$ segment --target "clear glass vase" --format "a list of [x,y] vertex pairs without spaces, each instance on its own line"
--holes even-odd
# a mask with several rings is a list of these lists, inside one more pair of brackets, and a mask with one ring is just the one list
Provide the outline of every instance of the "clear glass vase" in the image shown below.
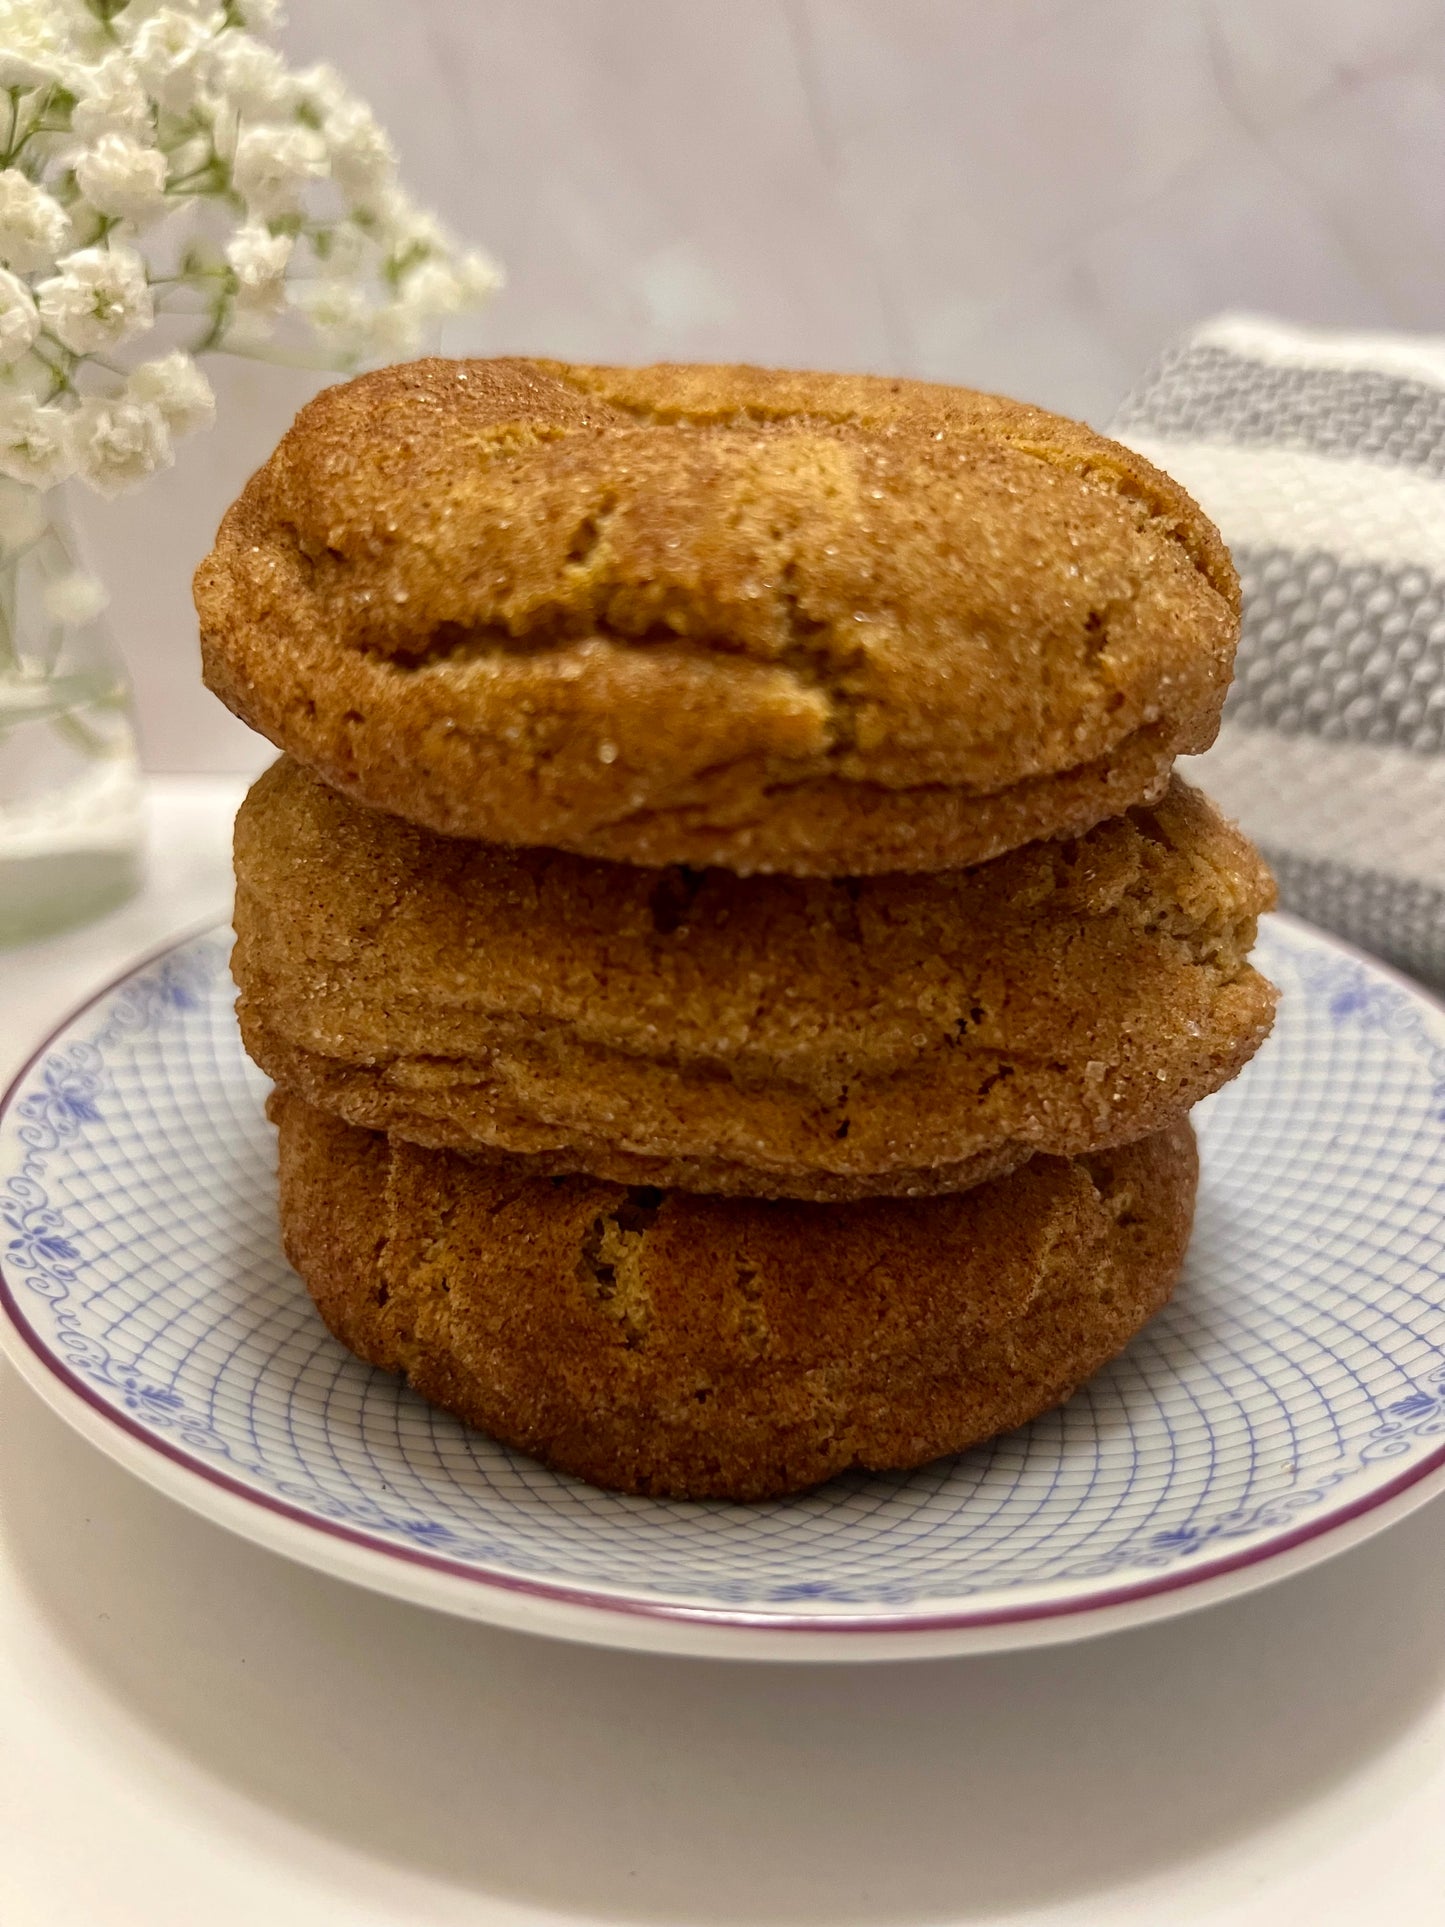
[[120,904],[140,886],[142,862],[142,791],[127,678],[105,624],[98,619],[99,586],[77,569],[60,499],[11,483],[0,483],[0,945],[14,945],[76,926]]

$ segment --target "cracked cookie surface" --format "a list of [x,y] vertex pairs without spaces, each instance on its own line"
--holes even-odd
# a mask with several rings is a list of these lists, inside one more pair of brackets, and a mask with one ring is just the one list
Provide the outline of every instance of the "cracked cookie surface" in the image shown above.
[[362,1132],[279,1092],[270,1107],[280,1132],[280,1213],[286,1249],[331,1329],[356,1355],[405,1377],[432,1402],[567,1473],[630,1493],[756,1500],[803,1489],[849,1468],[909,1468],[1012,1428],[1061,1401],[1120,1349],[1169,1297],[1181,1266],[1193,1212],[1198,1163],[1188,1120],[1139,1144],[1074,1162],[1045,1158],[959,1197],[828,1206],[707,1198],[573,1178],[546,1179]]
[[430,1145],[526,1156],[534,1171],[586,1171],[620,1182],[732,1194],[823,1199],[955,1191],[1013,1168],[1037,1151],[1069,1156],[1156,1132],[1239,1071],[1269,1030],[1274,991],[1247,963],[1259,913],[1274,900],[1270,876],[1252,846],[1200,794],[1177,780],[1154,809],[1137,808],[1074,839],[1028,846],[968,872],[852,879],[741,878],[723,870],[655,869],[443,838],[349,802],[295,763],[282,760],[256,783],[236,822],[236,972],[242,1033],[251,1056],[275,1079],[350,1122]]
[[942,869],[976,863],[1035,838],[1074,833],[1162,790],[1173,756],[1209,746],[1231,672],[1238,622],[1238,583],[1216,531],[1182,489],[1143,460],[1078,424],[1000,398],[917,382],[720,367],[595,368],[515,360],[408,363],[326,391],[308,406],[230,511],[195,579],[206,679],[236,713],[351,796],[445,833],[636,862],[823,875]]

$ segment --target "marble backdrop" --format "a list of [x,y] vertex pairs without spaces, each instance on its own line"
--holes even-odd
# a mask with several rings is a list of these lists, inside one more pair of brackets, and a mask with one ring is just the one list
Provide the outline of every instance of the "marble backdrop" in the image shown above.
[[[1171,333],[1222,307],[1271,311],[1303,322],[1445,331],[1445,0],[290,0],[289,51],[341,65],[393,132],[412,189],[506,262],[510,290],[486,315],[456,327],[445,346],[482,352],[528,349],[596,359],[724,358],[900,371],[1005,389],[1098,421]],[[156,769],[251,768],[268,754],[199,687],[187,580],[225,505],[311,388],[308,379],[252,364],[211,364],[223,407],[218,429],[185,445],[177,469],[129,500],[76,503],[85,545],[112,588],[115,627],[135,673],[146,758]]]

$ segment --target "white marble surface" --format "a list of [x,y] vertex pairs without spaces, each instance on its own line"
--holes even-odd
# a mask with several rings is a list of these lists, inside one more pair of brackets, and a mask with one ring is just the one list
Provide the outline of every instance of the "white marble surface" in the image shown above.
[[[556,1644],[445,1618],[352,1589],[232,1538],[144,1487],[66,1429],[0,1366],[0,1921],[7,1927],[785,1927],[1358,1927],[1439,1920],[1445,1881],[1445,1521],[1439,1501],[1356,1551],[1268,1591],[1180,1620],[1074,1646],[966,1661],[815,1668],[657,1659]],[[76,999],[165,936],[222,911],[230,893],[225,839],[239,784],[170,778],[153,793],[154,864],[145,896],[89,930],[0,957],[0,1083]]]
[[[1099,420],[1167,337],[1216,309],[1245,307],[1321,324],[1445,328],[1445,7],[1437,0],[933,0],[485,0],[290,0],[292,53],[342,64],[394,131],[411,184],[508,264],[510,291],[484,316],[455,328],[447,346],[606,358],[734,358],[908,372],[1001,388]],[[223,508],[309,390],[307,379],[242,364],[215,365],[224,409],[219,429],[186,445],[178,470],[130,500],[80,503],[86,542],[115,592],[114,620],[135,673],[146,754],[158,769],[251,768],[257,751],[199,686],[187,582]]]

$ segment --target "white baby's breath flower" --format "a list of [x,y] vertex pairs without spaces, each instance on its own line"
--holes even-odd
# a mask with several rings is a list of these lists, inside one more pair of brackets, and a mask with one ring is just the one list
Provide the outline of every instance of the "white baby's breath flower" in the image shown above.
[[21,274],[50,267],[70,239],[70,221],[65,211],[54,197],[31,181],[17,167],[0,170],[0,262]]
[[37,489],[6,479],[0,481],[0,549],[13,553],[24,548],[37,539],[48,525],[49,519]]
[[322,135],[330,156],[331,173],[346,194],[361,201],[393,181],[396,170],[396,155],[391,141],[364,102],[352,99],[339,102],[323,120]]
[[94,620],[108,604],[109,596],[97,577],[76,569],[47,582],[42,591],[42,601],[45,612],[52,622],[68,627],[80,627]]
[[[104,496],[115,496],[173,463],[178,437],[212,424],[216,398],[193,353],[123,346],[156,324],[155,287],[179,290],[165,327],[200,355],[220,348],[266,356],[268,336],[303,319],[337,365],[411,356],[436,322],[492,294],[502,276],[482,253],[464,253],[447,227],[397,186],[395,150],[371,110],[327,64],[293,74],[266,38],[281,22],[280,0],[0,0],[0,135],[9,117],[14,166],[0,166],[0,594],[22,568],[45,575],[54,544],[44,492],[74,475]],[[100,583],[69,567],[39,586],[38,605],[57,632],[90,623],[106,601]],[[171,213],[154,246],[131,233]],[[305,279],[290,279],[300,255]]]
[[323,122],[352,103],[355,98],[338,71],[328,63],[323,62],[304,69],[295,75],[299,99],[318,121]]
[[403,279],[397,300],[378,309],[372,322],[377,350],[400,356],[415,353],[430,328],[442,320],[483,302],[502,284],[500,270],[483,253],[473,252],[455,257],[431,256],[412,267]]
[[[175,112],[185,112],[194,105],[204,89],[214,28],[211,22],[173,4],[163,7],[144,21],[131,44],[131,57],[142,83],[159,103]],[[130,8],[119,17],[124,20]]]
[[289,235],[271,235],[263,224],[249,222],[237,230],[225,249],[226,259],[237,277],[236,299],[239,306],[259,312],[272,311],[280,305],[284,290],[284,277],[295,245]]
[[254,33],[268,33],[276,31],[285,24],[286,17],[281,0],[232,0],[232,10],[241,25]]
[[122,52],[112,52],[95,65],[78,71],[75,83],[78,97],[70,119],[73,132],[83,140],[95,140],[108,133],[124,134],[148,140],[152,133],[152,107],[132,63]]
[[247,205],[249,215],[263,219],[295,211],[299,206],[302,192],[307,182],[325,177],[328,171],[327,150],[320,136],[307,127],[264,123],[244,129],[237,140],[233,172],[233,183]]
[[[114,17],[114,23],[123,36],[136,37],[142,26],[160,13],[177,12],[200,21],[209,33],[219,32],[224,24],[224,13],[214,0],[128,0],[123,10]],[[83,0],[83,4],[90,5],[92,0]]]
[[32,90],[68,81],[73,63],[61,9],[51,0],[0,0],[0,89]]
[[167,160],[157,148],[143,146],[129,135],[108,132],[77,158],[74,168],[76,180],[84,196],[100,213],[143,225],[165,211]]
[[82,479],[100,494],[111,497],[147,479],[152,473],[173,463],[174,455],[169,429],[155,404],[119,399],[87,398],[70,416],[74,460]]
[[215,397],[209,381],[189,355],[174,351],[162,357],[139,364],[129,375],[126,392],[128,399],[156,406],[173,437],[211,426],[215,417]]
[[459,276],[451,262],[435,257],[419,263],[407,273],[402,286],[403,298],[421,317],[442,317],[458,313],[466,304],[466,295]]
[[69,427],[72,419],[61,407],[41,403],[30,394],[13,394],[0,398],[0,474],[37,489],[46,489],[63,480],[75,466]]
[[400,258],[423,258],[430,254],[450,252],[454,246],[453,237],[438,217],[423,209],[401,188],[390,185],[366,202],[364,214],[374,228],[378,239],[391,255]]
[[465,250],[455,262],[455,272],[463,290],[463,307],[479,307],[502,291],[506,284],[506,276],[502,265],[482,249]]
[[80,355],[111,347],[151,325],[155,314],[144,260],[135,250],[121,246],[100,246],[80,250],[63,258],[56,275],[40,283],[36,290],[39,311],[47,328],[68,348]]
[[[47,60],[18,46],[0,43],[0,89],[28,91],[55,84],[60,76]],[[0,21],[0,32],[5,31]]]
[[358,333],[356,345],[351,351],[354,355],[376,355],[392,359],[403,359],[416,354],[425,337],[427,325],[434,317],[403,296],[372,308],[366,329]]
[[321,226],[313,233],[312,242],[318,260],[323,263],[325,273],[334,278],[366,277],[375,263],[374,241],[368,233],[352,222],[344,220],[328,226]]
[[210,59],[210,87],[248,118],[263,119],[291,113],[299,97],[299,84],[275,50],[247,33],[231,31],[218,36]]
[[361,290],[346,280],[329,278],[292,284],[289,292],[292,303],[306,319],[324,344],[347,360],[368,353],[374,340],[374,309]]
[[40,319],[34,300],[26,283],[9,271],[0,269],[0,364],[12,364],[28,352],[39,331]]
[[428,258],[412,268],[403,281],[403,296],[421,317],[428,318],[454,315],[487,299],[503,285],[499,267],[480,251],[471,251],[454,259]]

